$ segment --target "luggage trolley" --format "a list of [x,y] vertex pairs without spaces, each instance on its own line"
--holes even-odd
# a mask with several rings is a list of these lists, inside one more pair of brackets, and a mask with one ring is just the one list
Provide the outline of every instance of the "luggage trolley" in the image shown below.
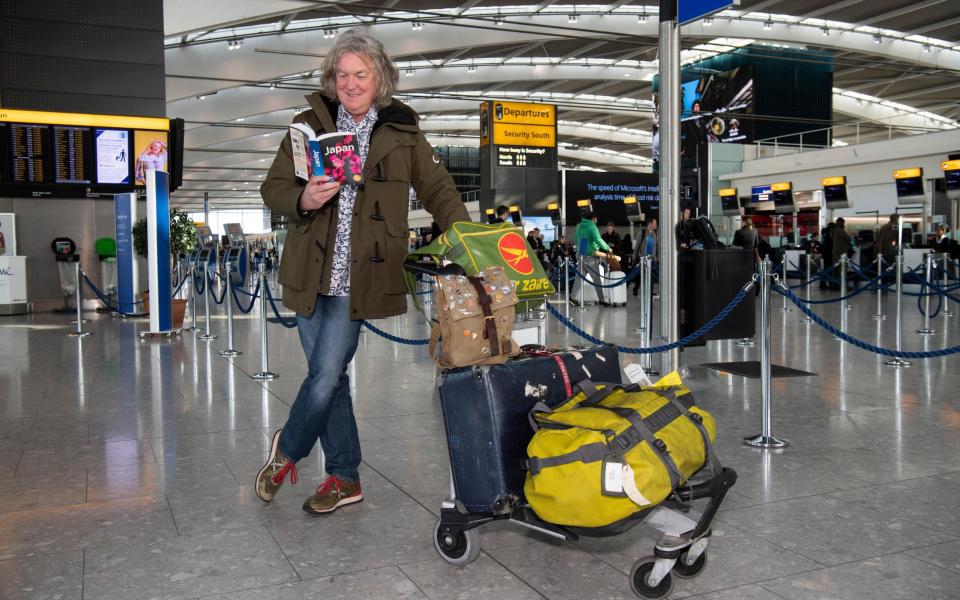
[[[526,416],[538,401],[554,407],[568,399],[557,372],[567,372],[566,379],[584,378],[613,383],[621,382],[619,361],[614,346],[601,346],[554,353],[534,351],[527,345],[523,356],[503,365],[485,365],[440,371],[437,379],[451,464],[450,496],[441,502],[440,514],[433,528],[433,546],[445,561],[456,566],[468,565],[480,555],[480,525],[503,520],[558,539],[576,542],[581,536],[606,537],[623,533],[643,521],[661,533],[651,555],[637,559],[629,576],[631,587],[639,598],[662,599],[672,591],[673,577],[693,578],[705,569],[712,521],[738,474],[723,466],[714,472],[709,462],[682,487],[659,505],[640,511],[628,520],[601,529],[562,526],[541,520],[525,501],[523,493],[525,449],[533,434]],[[435,276],[464,273],[457,264],[440,267],[423,263],[406,263],[406,270]],[[530,382],[546,382],[535,398],[523,392]],[[710,499],[702,511],[691,507],[692,500]]]

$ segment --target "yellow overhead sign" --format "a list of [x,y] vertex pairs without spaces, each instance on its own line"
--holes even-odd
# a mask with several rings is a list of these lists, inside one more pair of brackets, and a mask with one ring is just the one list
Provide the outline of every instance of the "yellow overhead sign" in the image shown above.
[[509,124],[493,124],[493,143],[500,146],[517,146],[556,147],[556,129],[552,126]]
[[821,179],[821,185],[824,187],[832,186],[845,185],[846,181],[845,176],[837,176],[835,177],[829,177]]
[[737,188],[723,188],[725,189],[720,189],[718,193],[720,197],[724,197],[737,196]]
[[36,111],[0,108],[0,122],[58,125],[85,127],[102,127],[128,129],[138,129],[168,131],[170,127],[170,119],[160,118],[123,116],[75,113]]
[[960,170],[960,160],[950,160],[941,162],[941,167],[943,171],[949,171]]
[[491,215],[495,214],[495,209],[493,208],[489,208],[485,209],[485,214],[487,215]]
[[625,205],[636,204],[638,203],[638,199],[633,196],[623,197],[623,202]]
[[551,211],[555,211],[559,210],[560,206],[558,202],[552,202],[547,204],[547,209]]
[[495,101],[492,104],[493,124],[505,123],[554,126],[556,122],[556,106],[544,104]]
[[514,213],[518,212],[520,211],[520,207],[517,205],[513,205],[509,206],[509,212]]
[[576,200],[578,201],[576,203],[578,207],[586,207],[590,206],[590,202],[592,202],[588,199],[584,199],[580,200]]
[[772,192],[782,191],[786,191],[791,190],[792,186],[791,182],[780,182],[778,183],[774,183],[770,186]]
[[922,177],[923,173],[922,168],[911,168],[907,169],[894,170],[893,175],[894,179],[902,179]]

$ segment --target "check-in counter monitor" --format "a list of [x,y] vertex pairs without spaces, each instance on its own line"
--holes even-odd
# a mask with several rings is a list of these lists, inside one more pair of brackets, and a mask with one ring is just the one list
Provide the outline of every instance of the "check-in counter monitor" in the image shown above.
[[212,232],[209,226],[203,225],[196,228],[197,258],[196,263],[198,268],[202,268],[205,264],[208,274],[212,275],[215,270],[218,263],[218,249],[216,241],[216,237]]
[[775,212],[781,214],[791,214],[797,212],[798,208],[793,194],[792,183],[790,182],[771,183],[771,193]]
[[718,192],[720,199],[723,216],[738,216],[742,215],[742,212],[737,188],[727,188],[721,189]]
[[515,205],[509,206],[509,211],[510,219],[513,223],[515,225],[522,228],[523,224],[523,220],[521,211],[519,206]]
[[588,199],[583,199],[576,202],[580,219],[584,219],[586,215],[592,213],[592,202]]
[[927,202],[927,198],[925,193],[923,179],[923,172],[922,168],[899,169],[893,172],[896,188],[897,199],[899,204],[922,204]]
[[821,180],[826,208],[831,209],[851,208],[851,203],[848,196],[845,176],[839,176],[825,178]]
[[945,180],[945,188],[948,199],[960,201],[960,160],[953,160],[951,161],[944,161],[940,164],[944,172]]
[[488,225],[489,224],[493,224],[496,218],[496,213],[494,208],[488,208],[484,210]]
[[634,223],[642,221],[642,217],[638,200],[635,196],[628,196],[623,199],[625,214],[629,222]]

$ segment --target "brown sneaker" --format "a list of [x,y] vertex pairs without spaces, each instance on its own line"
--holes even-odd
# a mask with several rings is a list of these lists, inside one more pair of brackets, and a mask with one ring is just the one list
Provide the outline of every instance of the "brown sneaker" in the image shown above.
[[329,476],[316,490],[315,494],[306,499],[303,505],[305,511],[312,514],[322,514],[329,513],[341,506],[362,501],[363,498],[359,481],[351,482],[341,480],[334,476]]
[[283,455],[279,448],[280,435],[282,430],[278,430],[273,436],[270,453],[266,462],[257,475],[255,483],[255,491],[258,497],[265,502],[270,502],[284,482],[286,475],[290,473],[290,484],[296,484],[298,480],[298,475],[295,463]]

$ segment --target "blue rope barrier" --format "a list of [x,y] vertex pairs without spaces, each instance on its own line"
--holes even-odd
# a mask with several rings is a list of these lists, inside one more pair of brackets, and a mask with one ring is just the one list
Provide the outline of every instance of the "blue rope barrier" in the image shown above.
[[823,300],[801,300],[807,304],[825,304],[834,303],[850,299],[874,288],[872,286],[880,280],[882,275],[866,282],[864,286],[856,290],[851,293],[838,298]]
[[226,296],[227,290],[228,285],[225,284],[218,300],[216,293],[211,286],[210,290],[210,294],[214,302],[218,305],[222,305]]
[[[755,282],[751,279],[717,315],[694,332],[684,338],[668,344],[647,348],[635,348],[616,345],[619,352],[630,354],[652,354],[664,352],[685,346],[711,330],[724,319],[738,306],[751,290]],[[565,326],[578,335],[595,344],[607,344],[602,340],[591,335],[578,327],[550,304],[546,303],[547,310]]]
[[195,291],[198,296],[202,296],[206,290],[206,283],[205,279],[202,275],[198,276],[199,275],[194,274],[194,281]]
[[429,344],[429,338],[419,339],[411,339],[395,336],[384,331],[374,326],[367,320],[362,321],[362,325],[372,332],[390,341],[397,343],[408,345],[425,345]]
[[616,286],[622,284],[636,277],[641,272],[641,268],[639,265],[622,277],[608,277],[603,275],[585,263],[584,262],[584,267],[591,274],[595,275],[601,279],[616,282]]
[[105,296],[99,288],[95,285],[93,283],[84,271],[80,268],[80,274],[88,287],[108,309],[114,312],[118,312],[118,307],[116,303],[107,296]]
[[277,321],[286,328],[294,328],[298,326],[297,318],[289,321],[283,317],[282,317],[276,304],[269,286],[269,282],[264,282],[264,291]]
[[[930,318],[936,317],[939,313],[943,305],[943,294],[936,294],[937,298],[937,305],[935,310]],[[926,313],[923,307],[922,299],[919,295],[917,298],[917,307],[922,316],[926,317]]]
[[261,287],[261,282],[258,280],[257,284],[253,293],[249,293],[243,290],[238,290],[241,292],[251,297],[251,298],[248,308],[243,308],[237,295],[237,289],[232,286],[228,286],[232,289],[232,295],[237,307],[240,312],[245,314],[249,313],[253,310],[256,299]]
[[778,293],[784,295],[792,302],[808,317],[823,328],[835,336],[855,346],[873,353],[891,357],[919,359],[945,357],[953,354],[960,353],[960,346],[923,352],[899,351],[892,350],[873,345],[848,335],[827,322],[809,308],[791,291],[780,286],[781,290],[776,285],[773,289]]
[[180,279],[179,283],[176,288],[172,294],[172,297],[176,297],[182,288],[186,280],[186,277],[184,277]]
[[603,284],[594,282],[590,280],[575,267],[571,265],[571,269],[574,273],[577,276],[585,282],[595,287],[606,288],[611,288],[626,284],[629,281],[636,277],[639,272],[639,268],[633,270],[630,274],[616,280],[615,283],[609,284]]

